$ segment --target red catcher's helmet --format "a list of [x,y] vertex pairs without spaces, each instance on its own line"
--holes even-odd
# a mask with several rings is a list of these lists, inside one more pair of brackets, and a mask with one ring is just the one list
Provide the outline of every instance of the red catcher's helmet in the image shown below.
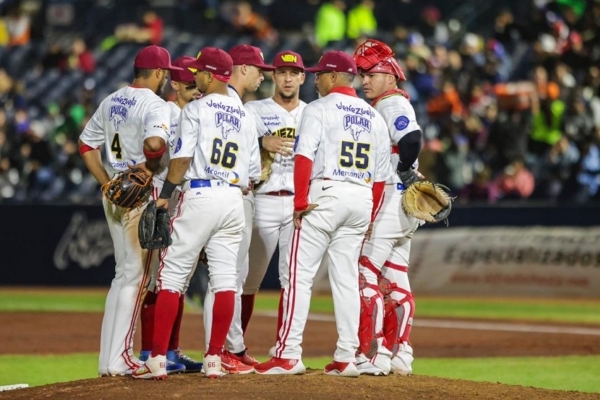
[[380,41],[372,39],[368,39],[357,48],[354,53],[354,59],[360,71],[374,73],[387,73],[396,76],[397,80],[403,81],[407,80],[402,70],[394,57],[394,53],[390,47],[384,43]]

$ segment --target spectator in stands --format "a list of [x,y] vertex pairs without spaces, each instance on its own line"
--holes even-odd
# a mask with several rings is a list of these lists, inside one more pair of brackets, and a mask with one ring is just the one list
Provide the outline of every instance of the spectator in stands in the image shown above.
[[20,4],[17,3],[9,10],[6,23],[9,36],[9,46],[21,46],[29,43],[30,39],[31,22],[29,16],[21,8]]
[[272,46],[276,44],[278,40],[278,32],[274,29],[269,21],[263,16],[253,10],[251,4],[247,1],[241,1],[233,7],[232,15],[228,17],[228,18],[236,30],[241,33],[248,33],[257,39],[265,42],[266,45]]
[[87,74],[91,74],[95,70],[96,66],[95,60],[93,55],[91,51],[87,49],[85,41],[81,38],[76,38],[73,42],[71,50],[71,53],[68,58],[68,65],[70,69],[74,69],[79,70]]
[[449,31],[444,21],[442,21],[442,16],[440,10],[434,6],[425,6],[421,12],[419,22],[417,27],[419,32],[422,34],[426,42],[432,45],[439,44],[447,44],[449,40]]
[[349,10],[347,21],[347,36],[351,39],[357,39],[360,37],[367,37],[375,35],[377,28],[377,21],[373,12],[375,5],[374,0],[362,0],[355,6]]
[[516,159],[506,166],[501,174],[492,182],[493,190],[498,191],[498,200],[524,199],[529,198],[533,192],[535,185],[535,180],[533,174],[528,170],[526,168],[522,159]]
[[552,199],[557,199],[563,190],[564,185],[569,179],[580,158],[580,153],[575,144],[566,136],[562,136],[560,140],[550,149],[545,157],[544,162],[540,171],[536,190],[538,193],[538,197]]
[[498,196],[496,192],[496,187],[490,183],[491,171],[489,167],[485,166],[481,168],[481,170],[476,172],[472,182],[463,187],[458,194],[458,199],[460,203],[477,202],[487,202],[492,203],[496,201]]
[[520,33],[518,27],[514,21],[514,16],[510,10],[505,9],[498,13],[495,19],[493,38],[503,44],[508,51],[512,51],[520,36]]
[[582,149],[581,153],[582,157],[580,161],[579,172],[576,177],[578,185],[575,190],[575,201],[579,203],[583,203],[587,202],[594,197],[599,195],[600,181],[600,150],[598,144],[591,139],[587,139],[582,145]]
[[444,79],[441,85],[441,92],[430,99],[427,105],[427,111],[434,120],[445,119],[452,117],[456,119],[461,119],[463,112],[463,105],[459,94],[453,81],[449,79]]
[[164,30],[164,23],[163,21],[154,10],[148,10],[143,15],[142,19],[143,21],[142,25],[130,24],[118,25],[113,36],[107,38],[102,42],[101,46],[105,51],[111,48],[119,42],[133,42],[150,45],[159,45],[162,43]]
[[315,43],[320,48],[324,48],[330,43],[343,40],[346,36],[346,16],[344,12],[346,8],[346,3],[342,0],[334,0],[325,2],[318,10],[315,21]]

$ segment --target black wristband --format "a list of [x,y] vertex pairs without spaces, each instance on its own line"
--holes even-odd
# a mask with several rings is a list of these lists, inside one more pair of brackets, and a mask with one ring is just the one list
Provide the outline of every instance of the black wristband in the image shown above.
[[263,149],[263,137],[259,137],[258,139],[259,149]]
[[170,199],[173,192],[177,186],[177,184],[171,182],[167,179],[165,179],[162,189],[159,196],[160,199]]

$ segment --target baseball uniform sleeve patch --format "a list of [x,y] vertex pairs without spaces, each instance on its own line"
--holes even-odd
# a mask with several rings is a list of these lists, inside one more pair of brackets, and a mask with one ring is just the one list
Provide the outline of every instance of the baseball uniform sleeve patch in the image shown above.
[[398,131],[401,131],[407,128],[409,124],[409,120],[408,117],[404,116],[399,116],[395,121],[394,123],[395,127]]
[[182,145],[182,139],[180,138],[178,138],[177,143],[175,147],[174,153],[180,152],[178,151],[181,149]]

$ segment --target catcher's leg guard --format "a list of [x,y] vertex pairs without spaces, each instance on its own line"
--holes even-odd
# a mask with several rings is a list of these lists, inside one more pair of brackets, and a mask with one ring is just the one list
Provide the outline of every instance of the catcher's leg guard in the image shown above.
[[359,351],[371,359],[376,355],[379,345],[378,340],[383,338],[383,297],[377,285],[369,284],[363,274],[359,274],[359,282],[361,306],[359,328]]
[[[412,293],[403,289],[397,287],[397,285],[384,278],[380,280],[379,286],[384,298],[385,309],[384,313],[383,330],[386,346],[395,356],[403,342],[408,344],[415,310],[415,302]],[[394,292],[405,295],[401,300],[394,299],[391,294]]]

